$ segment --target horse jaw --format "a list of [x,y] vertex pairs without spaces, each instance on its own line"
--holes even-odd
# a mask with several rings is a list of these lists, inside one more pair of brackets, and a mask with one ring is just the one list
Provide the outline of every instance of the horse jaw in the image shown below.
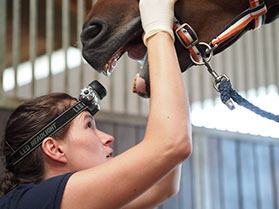
[[[81,34],[81,38],[83,45],[83,56],[88,63],[96,70],[101,73],[108,75],[113,71],[119,58],[127,51],[129,56],[134,59],[143,59],[146,53],[146,49],[141,40],[142,30],[141,26],[140,17],[137,17],[130,21],[126,24],[121,26],[117,31],[113,33],[113,29],[104,21],[98,18],[94,18],[89,21],[84,27],[83,33]],[[96,36],[94,34],[96,30],[97,25],[101,25],[101,30]],[[91,36],[95,36],[93,39]],[[92,32],[89,30],[93,30]]]

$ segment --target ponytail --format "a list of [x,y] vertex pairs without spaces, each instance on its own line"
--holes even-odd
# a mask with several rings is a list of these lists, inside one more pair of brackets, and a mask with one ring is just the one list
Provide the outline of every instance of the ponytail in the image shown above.
[[0,189],[0,198],[1,198],[10,191],[12,190],[19,185],[18,182],[14,176],[12,172],[8,171],[5,171],[1,179],[0,184],[1,184]]

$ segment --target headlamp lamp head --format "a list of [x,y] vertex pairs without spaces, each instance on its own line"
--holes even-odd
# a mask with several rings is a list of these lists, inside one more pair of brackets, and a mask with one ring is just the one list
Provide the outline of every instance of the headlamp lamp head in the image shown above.
[[82,102],[87,105],[87,109],[93,117],[96,113],[96,112],[100,110],[100,106],[99,103],[107,94],[107,92],[103,85],[101,85],[98,81],[94,80],[96,81],[91,82],[88,86],[82,89],[81,90],[79,98],[79,101]]

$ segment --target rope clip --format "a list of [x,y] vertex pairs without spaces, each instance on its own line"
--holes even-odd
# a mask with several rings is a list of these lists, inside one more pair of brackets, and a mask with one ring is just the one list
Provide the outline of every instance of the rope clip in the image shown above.
[[[209,62],[208,62],[206,58],[203,58],[204,65],[206,66],[209,73],[213,76],[215,81],[214,80],[213,86],[216,91],[220,93],[219,89],[218,87],[221,81],[225,79],[225,80],[229,81],[230,80],[229,78],[226,74],[222,74],[220,77],[218,74],[211,66]],[[231,110],[235,109],[235,107],[232,101],[232,99],[230,99],[225,102],[225,105]]]

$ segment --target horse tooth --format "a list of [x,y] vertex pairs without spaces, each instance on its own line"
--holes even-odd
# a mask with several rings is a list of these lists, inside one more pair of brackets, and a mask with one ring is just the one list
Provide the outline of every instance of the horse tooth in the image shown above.
[[109,66],[109,65],[110,64],[106,63],[103,69],[102,73],[103,75],[107,75],[108,70]]

